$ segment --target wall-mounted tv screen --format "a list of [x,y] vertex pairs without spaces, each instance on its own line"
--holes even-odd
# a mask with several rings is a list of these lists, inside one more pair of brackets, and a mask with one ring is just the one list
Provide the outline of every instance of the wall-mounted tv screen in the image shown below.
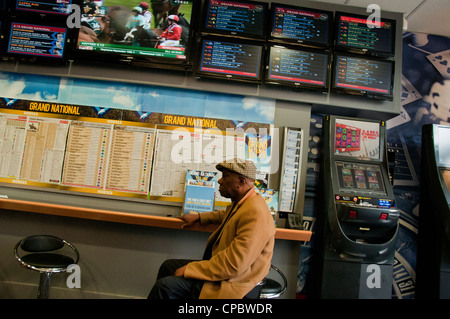
[[364,121],[340,118],[336,118],[334,126],[334,143],[332,147],[334,155],[363,159],[374,160],[380,160],[381,125],[380,122],[372,121]]
[[269,39],[290,44],[299,44],[307,46],[322,48],[328,48],[331,44],[332,34],[331,30],[333,23],[333,12],[327,11],[304,8],[279,4],[271,4],[271,27]]
[[201,30],[203,34],[207,34],[238,37],[261,40],[265,38],[265,32],[268,9],[268,3],[249,1],[205,0],[205,5]]
[[254,82],[260,82],[262,73],[262,59],[263,49],[262,45],[245,43],[234,40],[222,39],[214,39],[204,38],[201,42],[200,60],[199,60],[196,72],[198,76],[214,77],[219,78],[224,78],[232,80],[236,80]]
[[75,59],[84,59],[92,62],[129,63],[150,63],[152,67],[171,68],[177,64],[182,69],[192,68],[191,55],[195,40],[193,36],[195,27],[196,0],[174,0],[168,1],[166,6],[159,6],[154,3],[137,2],[132,0],[122,0],[119,6],[115,0],[103,0],[101,6],[83,8],[81,23],[77,40]]
[[37,1],[31,0],[11,0],[15,2],[15,10],[20,11],[25,11],[37,13],[67,15],[71,14],[71,6],[74,0],[41,0]]
[[269,47],[267,68],[266,72],[265,83],[272,84],[279,84],[287,86],[324,91],[328,88],[329,55],[325,53],[302,50],[273,45]]
[[368,19],[368,16],[337,12],[335,16],[336,23],[335,48],[338,50],[344,50],[355,53],[369,54],[375,56],[386,57],[393,56],[395,52],[395,40],[396,24],[395,20],[381,18],[378,22],[376,20]]
[[68,34],[68,30],[65,28],[53,26],[32,24],[17,22],[11,22],[9,26],[9,36],[7,40],[6,54],[30,58],[47,58],[55,60],[64,60]]
[[335,164],[338,177],[339,187],[340,191],[350,191],[360,193],[373,193],[381,195],[386,195],[385,186],[380,164],[370,164],[341,161],[336,161]]
[[362,95],[371,98],[378,99],[393,100],[393,94],[394,61],[381,60],[370,58],[340,54],[335,54],[333,64],[333,78],[331,87],[332,91],[338,93]]

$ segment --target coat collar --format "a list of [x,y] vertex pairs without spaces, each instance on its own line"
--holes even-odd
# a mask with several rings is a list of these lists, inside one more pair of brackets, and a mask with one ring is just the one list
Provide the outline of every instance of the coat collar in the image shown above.
[[[224,226],[228,221],[236,212],[243,203],[249,198],[255,195],[256,195],[255,189],[253,186],[244,196],[238,203],[234,203],[230,206],[230,210],[221,224],[214,234],[209,238],[214,237],[216,238],[212,241],[215,242],[219,240],[219,239],[222,235]],[[216,236],[213,235],[216,234]]]
[[255,195],[256,193],[255,189],[253,186],[252,189],[251,187],[240,201],[236,204],[233,203],[231,207],[235,206],[234,207],[230,213],[234,212],[235,211],[249,198]]

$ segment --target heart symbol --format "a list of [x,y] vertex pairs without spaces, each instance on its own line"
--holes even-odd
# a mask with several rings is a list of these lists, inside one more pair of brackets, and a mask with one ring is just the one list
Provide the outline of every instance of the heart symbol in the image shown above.
[[446,60],[442,61],[439,63],[446,66],[448,63],[448,61]]

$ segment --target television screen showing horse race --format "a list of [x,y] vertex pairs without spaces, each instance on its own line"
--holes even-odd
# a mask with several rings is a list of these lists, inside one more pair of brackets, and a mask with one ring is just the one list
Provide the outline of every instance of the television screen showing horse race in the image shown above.
[[81,10],[81,26],[78,36],[77,46],[79,50],[98,51],[111,54],[112,53],[131,55],[145,57],[160,57],[172,59],[186,59],[189,41],[189,31],[193,4],[193,0],[165,0],[142,2],[134,0],[106,0],[102,1],[84,0]]

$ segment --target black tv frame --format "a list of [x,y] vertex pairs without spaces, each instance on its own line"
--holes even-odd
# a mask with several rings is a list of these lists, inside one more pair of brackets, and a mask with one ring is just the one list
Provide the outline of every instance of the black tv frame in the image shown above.
[[[270,10],[269,24],[270,26],[268,32],[268,40],[272,42],[280,43],[290,45],[297,45],[311,48],[326,49],[331,49],[333,42],[333,38],[334,34],[333,30],[334,22],[334,12],[325,10],[309,8],[299,6],[295,6],[278,3],[272,3]],[[274,27],[276,11],[277,7],[288,9],[304,11],[311,13],[326,14],[329,18],[327,30],[327,39],[325,42],[306,40],[302,40],[300,39],[274,35]]]
[[[230,37],[238,39],[245,39],[253,41],[265,41],[267,34],[267,26],[269,10],[269,4],[264,2],[253,1],[245,0],[232,0],[228,1],[224,0],[204,0],[204,4],[202,8],[201,17],[200,33],[204,36],[219,36]],[[222,30],[207,28],[206,25],[208,18],[208,11],[209,5],[211,1],[220,1],[227,2],[235,4],[239,4],[258,5],[263,7],[262,19],[260,29],[260,34],[258,34],[247,32],[239,32],[228,30]]]
[[[62,26],[58,23],[47,22],[52,19],[43,19],[39,17],[36,19],[8,19],[2,21],[1,34],[2,32],[1,47],[1,54],[5,59],[26,62],[36,62],[46,64],[69,64],[69,57],[73,49],[73,45],[76,33],[74,29],[67,28],[67,26]],[[63,49],[63,53],[60,57],[56,56],[46,56],[38,54],[13,52],[9,52],[10,41],[11,37],[11,28],[14,23],[18,23],[26,25],[30,25],[54,28],[66,29]]]
[[[78,30],[75,40],[75,44],[73,48],[72,53],[69,58],[75,62],[101,64],[107,65],[152,68],[191,72],[195,66],[197,32],[199,20],[196,14],[200,9],[200,4],[201,0],[188,0],[192,2],[190,26],[189,28],[188,43],[185,47],[185,59],[177,58],[164,57],[157,53],[154,55],[143,55],[127,52],[125,45],[122,52],[112,52],[87,50],[79,49],[78,44]],[[129,46],[130,49],[137,47]]]
[[[263,80],[264,71],[265,51],[265,45],[258,42],[251,42],[240,39],[233,39],[225,37],[219,37],[209,36],[207,37],[200,37],[198,49],[199,51],[194,74],[198,78],[210,78],[234,81],[246,82],[250,83],[261,84]],[[246,76],[224,71],[225,72],[203,71],[202,69],[203,49],[203,45],[204,41],[210,41],[221,42],[244,45],[247,46],[255,46],[260,48],[260,55],[258,61],[257,76],[255,77]]]
[[395,53],[396,33],[396,21],[392,19],[380,18],[380,23],[391,23],[391,38],[389,43],[390,47],[389,51],[378,50],[373,48],[366,48],[355,46],[339,44],[340,29],[339,27],[340,21],[340,17],[345,16],[358,19],[363,19],[367,20],[369,16],[337,11],[335,14],[335,22],[334,49],[337,51],[347,52],[349,53],[367,55],[375,57],[385,58],[389,58],[394,57]]
[[[332,59],[331,54],[325,51],[313,50],[308,48],[289,46],[282,46],[274,44],[270,44],[267,46],[266,57],[266,62],[265,64],[266,68],[264,78],[264,84],[281,86],[290,87],[297,91],[307,90],[312,91],[323,92],[327,92],[329,89],[331,62]],[[327,59],[325,65],[325,77],[323,85],[319,85],[308,83],[307,80],[298,82],[280,78],[278,79],[270,78],[271,56],[272,50],[277,48],[305,52],[315,54],[325,55]]]
[[[374,57],[370,57],[346,53],[339,53],[335,52],[333,56],[333,61],[331,70],[332,76],[330,87],[331,92],[341,94],[354,95],[363,96],[371,99],[380,100],[385,100],[392,101],[393,99],[394,82],[395,68],[395,62],[391,60],[386,60]],[[355,88],[345,87],[338,87],[336,84],[338,69],[337,71],[338,64],[338,60],[340,56],[345,57],[356,59],[374,61],[376,62],[389,64],[391,71],[389,75],[390,79],[389,88],[389,93],[376,92],[376,89],[372,90],[368,90]]]

